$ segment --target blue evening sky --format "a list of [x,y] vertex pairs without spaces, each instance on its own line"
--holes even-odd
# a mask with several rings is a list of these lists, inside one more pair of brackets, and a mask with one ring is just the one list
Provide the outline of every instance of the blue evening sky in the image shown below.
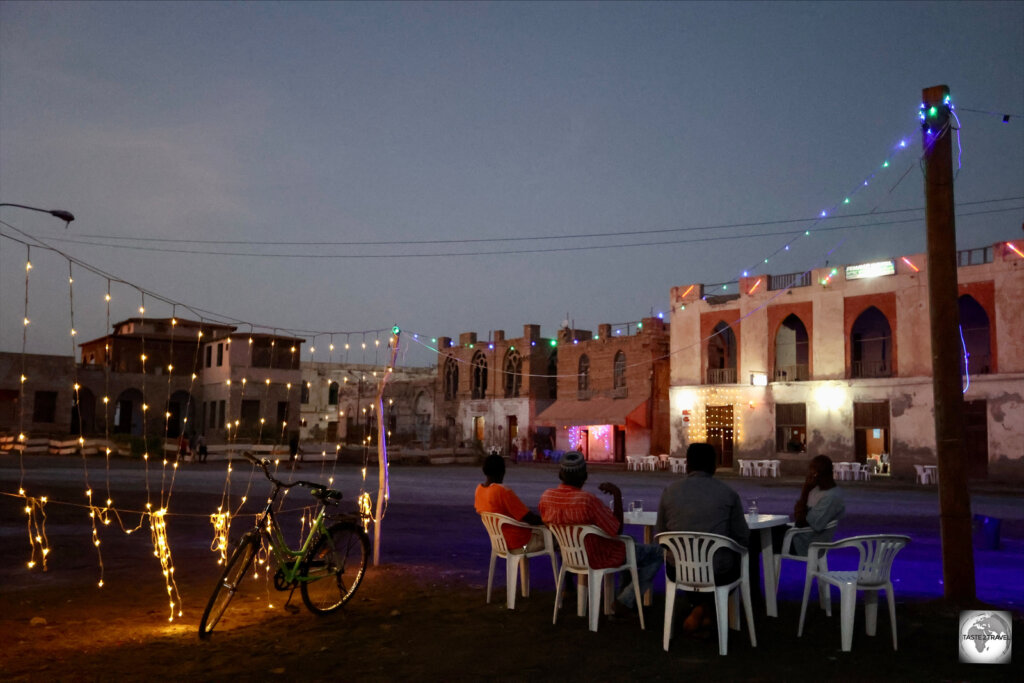
[[[832,263],[855,263],[924,251],[922,212],[881,213],[924,206],[917,111],[922,87],[947,83],[960,110],[962,165],[955,183],[960,248],[1024,239],[1024,3],[185,3],[4,2],[0,3],[0,201],[67,209],[78,217],[68,230],[50,216],[2,207],[2,235],[25,239],[14,227],[127,284],[113,283],[111,322],[135,315],[145,288],[147,315],[197,317],[160,297],[264,329],[297,330],[325,352],[331,331],[337,346],[375,337],[347,332],[391,328],[433,336],[504,329],[510,337],[532,322],[552,336],[566,315],[582,329],[666,312],[672,285],[729,282],[787,244],[795,230],[811,229],[759,272],[788,273]],[[68,265],[64,256],[32,248],[27,351],[71,353]],[[0,239],[0,351],[21,350],[26,248],[7,236]],[[106,333],[106,278],[74,265],[74,322],[80,341]],[[704,227],[807,219],[838,205],[837,214],[879,213],[874,216],[695,230]],[[429,362],[432,355],[416,347],[406,362]],[[531,240],[439,243],[512,237]],[[374,360],[353,350],[348,360]]]

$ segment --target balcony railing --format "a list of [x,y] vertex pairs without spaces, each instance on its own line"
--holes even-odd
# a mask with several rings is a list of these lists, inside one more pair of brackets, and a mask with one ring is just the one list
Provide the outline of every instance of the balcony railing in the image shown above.
[[780,382],[809,381],[809,368],[808,364],[798,364],[792,365],[777,366],[774,372],[774,381]]
[[736,368],[709,368],[707,371],[707,384],[734,384],[736,381]]
[[992,246],[987,247],[957,251],[957,262],[958,266],[962,266],[979,265],[993,262],[994,258],[994,250]]
[[806,272],[794,273],[779,275],[769,275],[768,290],[781,290],[789,288],[810,286],[812,282],[811,272]]
[[626,386],[622,386],[613,388],[612,393],[612,399],[628,398],[628,391]]
[[852,361],[852,378],[875,378],[888,377],[892,376],[892,372],[888,362],[884,361]]
[[991,371],[991,356],[988,354],[973,354],[969,354],[968,365],[970,375],[976,375],[989,374]]

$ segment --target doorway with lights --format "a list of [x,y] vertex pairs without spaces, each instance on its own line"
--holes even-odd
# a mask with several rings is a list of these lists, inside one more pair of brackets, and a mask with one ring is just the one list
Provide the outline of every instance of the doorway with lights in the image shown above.
[[733,405],[729,405],[706,405],[705,410],[705,417],[707,437],[707,442],[715,447],[718,458],[718,467],[732,468],[734,438]]

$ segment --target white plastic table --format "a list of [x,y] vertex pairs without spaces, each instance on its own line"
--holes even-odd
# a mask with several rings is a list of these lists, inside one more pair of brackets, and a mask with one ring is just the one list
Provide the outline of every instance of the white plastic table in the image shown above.
[[[643,543],[648,544],[653,542],[653,533],[657,518],[657,512],[653,510],[646,510],[639,512],[623,511],[623,524],[636,525],[643,527]],[[651,591],[649,590],[644,593],[643,599],[644,605],[650,606],[651,602]]]
[[760,514],[755,517],[748,514],[746,519],[748,526],[751,530],[760,529],[762,571],[763,577],[766,612],[769,617],[778,617],[776,594],[776,574],[772,541],[771,527],[784,525],[790,521],[788,515],[780,515]]

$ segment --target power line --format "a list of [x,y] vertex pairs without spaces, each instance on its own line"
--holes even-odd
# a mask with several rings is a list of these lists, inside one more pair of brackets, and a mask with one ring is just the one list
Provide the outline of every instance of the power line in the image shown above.
[[[322,241],[268,240],[210,240],[179,238],[163,238],[94,234],[78,234],[82,238],[120,241],[153,242],[172,244],[204,244],[256,246],[383,246],[400,244],[405,245],[460,244],[597,238],[711,230],[721,230],[822,221],[822,217],[809,217],[699,226],[606,232],[559,235],[510,236],[503,237],[414,240]],[[836,220],[840,218],[854,218],[922,211],[924,207],[909,208],[849,214],[842,216],[830,216],[825,220]],[[986,204],[1024,199],[1024,195],[997,199],[988,199],[971,202],[961,202],[959,206]],[[51,239],[80,244],[96,244],[54,234],[46,237]]]
[[[66,242],[111,249],[121,249],[159,253],[281,259],[394,259],[510,255],[571,252],[699,243],[767,237],[774,237],[801,234],[804,230],[790,230],[718,236],[709,236],[684,239],[601,245],[590,245],[525,249],[455,252],[432,252],[401,254],[391,253],[349,254],[265,253],[234,251],[212,251],[208,250],[91,243],[71,239],[49,238],[56,242]],[[918,217],[905,219],[815,228],[815,232],[856,229],[868,229],[917,222],[923,218]],[[1004,208],[958,213],[958,217],[974,216],[1023,210],[1024,205]],[[328,243],[318,243],[320,247]],[[873,214],[862,214],[867,217]]]

